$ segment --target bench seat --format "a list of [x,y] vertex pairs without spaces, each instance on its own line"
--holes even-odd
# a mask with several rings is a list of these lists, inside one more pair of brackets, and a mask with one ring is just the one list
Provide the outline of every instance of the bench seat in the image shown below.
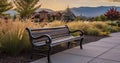
[[[51,51],[53,46],[59,45],[64,43],[68,43],[67,44],[68,49],[70,47],[70,43],[72,42],[76,42],[77,43],[78,42],[80,46],[81,50],[83,47],[82,46],[82,42],[84,38],[83,33],[83,31],[81,30],[70,31],[67,25],[63,26],[50,28],[35,28],[37,29],[33,28],[26,28],[27,32],[28,30],[30,42],[32,47],[31,54],[31,60],[33,57],[33,52],[35,52],[35,48],[36,49],[40,50],[38,48],[43,46],[47,46],[48,50],[47,48],[47,56],[46,54],[48,62],[49,63],[51,63],[50,57]],[[73,36],[72,33],[76,33],[74,32],[79,32],[79,36]]]
[[[60,44],[63,43],[72,41],[81,40],[82,37],[78,36],[67,36],[65,37],[61,37],[56,39],[52,39],[52,41],[51,46],[55,46]],[[43,42],[39,41],[41,42],[34,43],[35,46],[39,46],[46,45],[45,41]]]

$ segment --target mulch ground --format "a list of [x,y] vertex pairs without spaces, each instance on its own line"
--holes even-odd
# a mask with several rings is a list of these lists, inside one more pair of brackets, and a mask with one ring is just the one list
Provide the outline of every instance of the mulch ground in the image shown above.
[[[30,58],[30,53],[24,53],[26,52],[19,54],[21,55],[15,56],[10,56],[4,53],[0,53],[0,63],[28,63],[35,60],[42,58],[42,56],[34,55],[34,59],[32,61]],[[83,44],[86,44],[87,43],[96,41],[105,37],[108,37],[106,36],[87,36],[89,35],[85,36],[85,38],[83,42]],[[67,48],[64,43],[62,46],[60,45],[53,47],[53,48],[52,54],[56,54],[55,53],[63,51],[67,49]],[[73,43],[71,48],[76,47],[74,46],[79,46],[75,44],[74,45]],[[83,47],[83,49],[84,49],[84,48]]]

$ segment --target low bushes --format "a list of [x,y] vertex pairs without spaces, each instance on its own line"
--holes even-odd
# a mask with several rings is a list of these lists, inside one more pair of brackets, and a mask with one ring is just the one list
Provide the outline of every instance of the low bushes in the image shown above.
[[[83,21],[78,21],[70,22],[66,23],[58,21],[53,21],[55,22],[48,23],[50,24],[45,27],[55,27],[56,25],[58,26],[63,25],[68,25],[70,28],[70,30],[74,30],[79,29],[83,30],[85,34],[90,35],[97,35],[95,36],[104,35],[110,35],[108,34],[112,32],[116,32],[120,29],[119,28],[118,26],[112,26],[107,23],[109,22],[97,22],[99,21],[95,22],[91,22]],[[58,24],[59,22],[59,25],[57,25]],[[76,35],[75,33],[74,35]]]
[[117,23],[120,28],[120,21],[115,22]]
[[114,26],[118,26],[118,23],[116,22],[108,22],[109,25]]
[[110,25],[113,26],[119,26],[120,28],[120,21],[110,21],[106,23]]

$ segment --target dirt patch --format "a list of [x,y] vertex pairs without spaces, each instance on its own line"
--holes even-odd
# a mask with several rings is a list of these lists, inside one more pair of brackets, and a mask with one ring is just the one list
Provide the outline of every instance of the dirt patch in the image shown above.
[[[43,56],[34,55],[34,59],[32,61],[30,58],[30,53],[26,52],[27,53],[23,52],[19,55],[17,56],[10,56],[6,54],[3,52],[1,53],[0,54],[0,63],[28,63],[35,60],[42,58]],[[83,44],[84,44],[96,41],[105,37],[107,36],[91,36],[87,35],[83,37],[85,37],[85,38],[83,42]],[[59,45],[54,47],[53,48],[52,54],[56,54],[55,53],[63,51],[67,49],[68,48],[64,45],[66,44],[61,44],[63,45]],[[71,48],[78,46],[79,45],[74,44],[73,43]],[[83,49],[84,49],[84,48],[83,47]]]

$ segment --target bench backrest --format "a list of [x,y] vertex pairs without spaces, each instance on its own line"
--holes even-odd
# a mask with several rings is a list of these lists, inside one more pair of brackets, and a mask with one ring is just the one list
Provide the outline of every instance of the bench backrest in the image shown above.
[[[42,35],[47,34],[53,39],[60,38],[61,37],[70,36],[70,32],[68,26],[66,25],[64,26],[57,27],[51,28],[45,28],[33,29],[27,28],[27,29],[29,33],[30,39],[33,35],[33,37],[37,37]],[[45,41],[47,39],[43,38],[41,39],[37,40],[39,41]],[[35,42],[37,42],[36,40]]]

